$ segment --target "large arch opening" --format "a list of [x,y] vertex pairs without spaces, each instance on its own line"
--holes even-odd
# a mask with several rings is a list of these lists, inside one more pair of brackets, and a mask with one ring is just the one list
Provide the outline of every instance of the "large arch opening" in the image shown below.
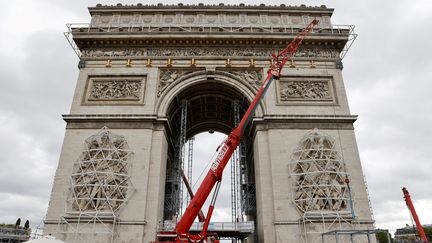
[[[248,99],[238,91],[232,88],[213,80],[207,80],[184,90],[176,96],[174,100],[170,104],[167,114],[168,119],[171,126],[171,130],[175,132],[180,130],[181,112],[181,102],[186,100],[188,104],[187,129],[187,138],[199,133],[212,130],[227,134],[229,134],[234,127],[234,100],[240,103],[240,118],[243,115],[249,104]],[[171,135],[175,137],[176,133]]]
[[[195,149],[204,149],[211,152],[208,158],[193,156],[192,167],[199,167],[204,170],[204,177],[208,169],[207,164],[213,161],[211,157],[218,146],[208,141],[218,139],[219,143],[223,142],[223,138],[230,133],[242,117],[250,102],[248,98],[233,86],[227,85],[212,79],[207,79],[185,89],[177,94],[169,104],[166,115],[168,122],[167,130],[168,144],[167,169],[166,174],[164,210],[164,220],[175,221],[179,219],[186,206],[188,195],[180,174],[180,168],[183,168],[185,174],[188,174],[191,153],[202,153]],[[223,219],[229,221],[255,221],[256,215],[255,182],[253,156],[252,136],[254,128],[250,123],[246,129],[239,149],[224,171],[223,182],[228,182],[229,186],[222,187],[215,210],[226,210],[222,212],[215,211],[215,215],[222,215],[231,214],[231,219]],[[191,185],[195,184],[194,191],[199,187],[199,176],[194,176]],[[192,141],[200,146],[190,146]],[[195,170],[195,175],[200,173]],[[203,209],[205,215],[207,210]],[[218,204],[223,209],[219,209]]]

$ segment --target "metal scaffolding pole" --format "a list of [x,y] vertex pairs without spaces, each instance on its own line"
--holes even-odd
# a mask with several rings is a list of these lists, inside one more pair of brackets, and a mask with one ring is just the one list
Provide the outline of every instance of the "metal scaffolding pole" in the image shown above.
[[[245,206],[248,205],[250,204],[245,202],[250,200],[245,200],[251,195],[247,195],[248,191],[245,190],[241,187],[245,187],[248,183],[249,182],[247,176],[248,176],[248,172],[246,154],[246,145],[244,141],[243,140],[240,144],[239,168],[238,173],[240,175],[238,179],[239,182],[238,187],[239,187],[240,203],[239,208],[240,206],[240,218],[243,222],[247,214],[246,213],[247,209],[252,208],[249,206]],[[253,198],[256,195],[252,195]]]
[[235,164],[236,170],[236,194],[237,194],[236,199],[237,223],[238,222],[244,222],[241,208],[241,178],[240,161],[242,158],[242,149],[244,149],[244,146],[241,146],[245,143],[243,142],[242,141],[240,145],[237,149],[238,154],[237,157],[236,166]]
[[[238,175],[239,168],[238,163],[239,165],[238,157],[239,159],[239,149],[238,147],[234,153],[233,153],[231,161],[231,204],[232,218],[232,222],[237,222],[238,220],[239,213],[238,206],[240,205],[238,201],[240,199],[239,195],[238,186]],[[237,100],[233,101],[234,119],[234,126],[237,126],[240,121],[239,102],[240,101]]]
[[[188,167],[187,176],[188,180],[191,185],[193,184],[192,180],[192,176],[193,160],[193,149],[194,137],[192,137],[192,138],[188,140]],[[191,199],[190,195],[188,193],[188,197],[187,204],[189,204],[191,200]]]
[[181,177],[182,170],[184,170],[184,164],[186,136],[186,131],[187,125],[186,127],[187,119],[187,100],[182,100],[181,107],[181,116],[180,127],[179,142],[178,159],[179,157],[178,165],[178,169],[176,172],[178,173],[179,191],[179,202],[178,214],[176,215],[182,215],[183,197],[183,185]]
[[[237,217],[236,221],[240,222],[243,221],[241,211],[241,180],[240,161],[241,157],[244,147],[244,141],[241,141],[236,151],[236,155],[235,172],[235,178],[236,184],[235,182],[236,189],[235,187],[236,197],[236,217]],[[237,120],[237,124],[239,122],[241,117],[240,114],[240,103],[238,100],[235,104],[234,108],[235,112],[235,116]]]
[[372,205],[370,198],[369,190],[367,182],[365,175],[363,175],[366,191],[367,196],[368,200],[368,203],[371,214],[371,218],[374,223],[374,228],[375,226],[375,221]]

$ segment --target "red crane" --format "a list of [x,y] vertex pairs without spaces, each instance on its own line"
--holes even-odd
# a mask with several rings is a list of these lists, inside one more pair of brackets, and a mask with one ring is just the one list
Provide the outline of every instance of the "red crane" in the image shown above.
[[[207,231],[214,208],[220,185],[224,168],[239,144],[245,129],[252,118],[254,112],[273,79],[280,79],[282,69],[287,61],[293,56],[304,39],[319,22],[315,19],[294,38],[285,49],[278,53],[272,55],[273,61],[268,72],[268,74],[237,127],[232,131],[222,145],[218,149],[218,155],[216,159],[213,163],[209,171],[177,224],[174,232],[166,232],[167,235],[176,236],[174,240],[168,242],[180,243],[197,242],[207,242]],[[202,231],[198,234],[191,234],[189,231],[195,219],[199,214],[204,203],[215,186],[216,186],[208,211],[207,215],[204,222]],[[218,243],[218,240],[213,240],[214,243]]]
[[404,198],[412,216],[416,224],[417,229],[419,233],[421,240],[425,243],[429,243],[429,242],[426,236],[423,228],[419,220],[419,218],[414,207],[411,197],[408,191],[404,186],[402,189],[404,196]]

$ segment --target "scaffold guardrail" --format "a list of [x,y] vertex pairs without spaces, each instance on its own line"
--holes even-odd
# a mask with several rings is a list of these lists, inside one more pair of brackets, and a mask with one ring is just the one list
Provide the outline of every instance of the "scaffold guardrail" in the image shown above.
[[[67,27],[67,31],[63,33],[76,54],[80,58],[81,54],[79,49],[73,39],[73,34],[86,33],[114,33],[112,34],[122,33],[182,33],[186,32],[191,33],[216,33],[221,34],[225,33],[236,34],[257,34],[261,33],[272,34],[290,34],[294,36],[303,28],[300,26],[273,25],[266,26],[248,25],[217,25],[213,24],[195,25],[183,25],[161,24],[155,24],[151,25],[147,24],[102,24],[80,23],[70,23],[66,25]],[[312,31],[312,33],[320,35],[347,36],[348,40],[339,57],[343,59],[357,37],[358,36],[354,31],[356,26],[352,25],[333,25]]]
[[[246,221],[242,222],[210,222],[208,230],[211,231],[216,232],[231,231],[235,231],[245,233],[253,233],[254,231],[254,222],[252,221]],[[167,220],[165,221],[160,223],[158,227],[158,232],[163,232],[174,231],[176,226],[176,222]],[[201,231],[203,226],[203,222],[194,222],[191,227],[189,231]]]

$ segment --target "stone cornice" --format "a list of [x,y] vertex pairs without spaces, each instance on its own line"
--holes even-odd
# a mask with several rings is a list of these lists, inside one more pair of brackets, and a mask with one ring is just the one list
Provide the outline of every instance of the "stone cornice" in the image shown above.
[[[280,47],[284,47],[294,38],[295,34],[283,32],[279,33],[251,33],[249,32],[239,33],[219,32],[221,33],[209,32],[200,33],[198,32],[191,32],[177,31],[173,30],[164,32],[153,32],[133,31],[129,32],[125,31],[101,32],[88,31],[85,29],[82,31],[73,31],[73,39],[80,49],[91,48],[94,46],[101,48],[125,47],[166,46],[181,46],[186,47],[195,46],[240,46],[252,46],[256,48],[263,48],[280,49]],[[333,48],[341,51],[348,40],[349,34],[348,30],[340,33],[332,34],[330,29],[328,31],[323,29],[323,33],[312,33],[303,44],[303,46],[312,46],[326,48]]]
[[162,12],[204,12],[209,11],[216,12],[214,11],[229,12],[260,12],[258,13],[267,12],[267,13],[272,12],[278,13],[282,12],[291,13],[309,13],[324,14],[331,16],[333,12],[334,8],[328,8],[324,5],[318,6],[308,6],[304,5],[296,6],[287,5],[283,4],[279,5],[267,5],[263,4],[257,5],[247,5],[241,3],[237,5],[226,5],[222,3],[220,4],[209,5],[201,3],[197,5],[192,5],[180,3],[176,5],[163,5],[165,4],[149,5],[140,4],[134,5],[125,5],[121,4],[113,5],[105,5],[99,4],[94,7],[88,7],[91,15],[95,14],[111,12],[153,12],[157,11]]
[[[357,120],[357,115],[266,115],[262,117],[256,117],[253,119],[253,123],[257,128],[257,130],[278,129],[310,129],[314,128],[325,129],[344,129],[353,130],[353,123]],[[155,115],[131,115],[127,114],[123,115],[101,114],[96,115],[63,115],[63,119],[67,122],[67,129],[97,129],[103,126],[106,126],[115,129],[150,129],[159,130],[168,125],[166,117],[159,117]]]
[[230,45],[251,46],[262,48],[269,47],[279,49],[278,45],[284,47],[306,26],[314,19],[319,21],[318,25],[303,44],[313,46],[327,46],[342,52],[353,31],[353,25],[333,25],[331,21],[333,9],[325,6],[311,7],[304,5],[294,6],[282,4],[277,6],[239,4],[235,5],[227,5],[223,4],[211,5],[204,4],[188,5],[180,3],[176,5],[166,5],[162,4],[152,5],[139,4],[135,5],[98,5],[89,9],[91,20],[89,24],[68,24],[69,31],[67,37],[74,47],[79,57],[81,51],[95,47],[115,49],[134,46],[141,48],[158,46],[193,47],[201,43],[206,46]]
[[282,4],[277,6],[273,5],[268,6],[264,4],[256,5],[247,5],[243,4],[233,5],[218,4],[214,5],[199,4],[195,5],[178,4],[174,5],[166,5],[162,4],[152,5],[139,4],[135,5],[105,5],[99,4],[95,7],[90,7],[91,22],[87,24],[68,24],[70,36],[80,49],[86,48],[93,43],[100,47],[105,46],[130,45],[154,45],[159,43],[165,45],[176,45],[193,40],[232,45],[237,43],[223,43],[229,41],[236,42],[241,45],[243,41],[270,42],[273,47],[279,42],[291,40],[306,26],[314,19],[319,21],[318,28],[308,36],[308,41],[313,45],[318,44],[337,44],[342,50],[349,38],[350,29],[345,26],[336,26],[331,24],[332,9],[323,5],[319,7],[311,7],[304,5],[294,6]]
[[162,118],[159,118],[155,115],[131,115],[127,114],[123,115],[98,114],[96,115],[63,115],[63,118],[67,123],[66,129],[98,129],[104,126],[115,129],[120,129],[124,128],[131,129],[146,129],[161,130],[166,123],[166,119]]
[[352,123],[357,120],[358,115],[266,115],[261,119],[270,121],[285,121],[289,120],[293,121],[306,120],[310,121],[315,120],[315,121],[320,120],[332,120],[342,122],[350,122]]
[[119,120],[119,119],[123,120],[127,119],[128,120],[153,120],[157,119],[157,115],[145,115],[125,114],[114,114],[116,115],[110,114],[71,114],[69,115],[62,115],[64,120],[66,121],[77,120],[90,120],[88,119],[97,120]]
[[253,119],[254,125],[256,125],[256,130],[281,129],[311,129],[315,128],[329,130],[337,129],[338,130],[354,130],[353,123],[356,121],[357,117],[356,115],[266,115],[263,117],[258,117]]
[[[90,120],[88,119],[97,120],[142,120],[156,120],[161,119],[165,121],[166,117],[161,118],[156,115],[127,114],[82,114],[72,114],[66,115],[62,115],[65,121],[74,120]],[[357,119],[358,115],[265,115],[260,118],[254,118],[254,121],[265,120],[314,120],[331,119],[341,121],[349,121],[353,122]]]

